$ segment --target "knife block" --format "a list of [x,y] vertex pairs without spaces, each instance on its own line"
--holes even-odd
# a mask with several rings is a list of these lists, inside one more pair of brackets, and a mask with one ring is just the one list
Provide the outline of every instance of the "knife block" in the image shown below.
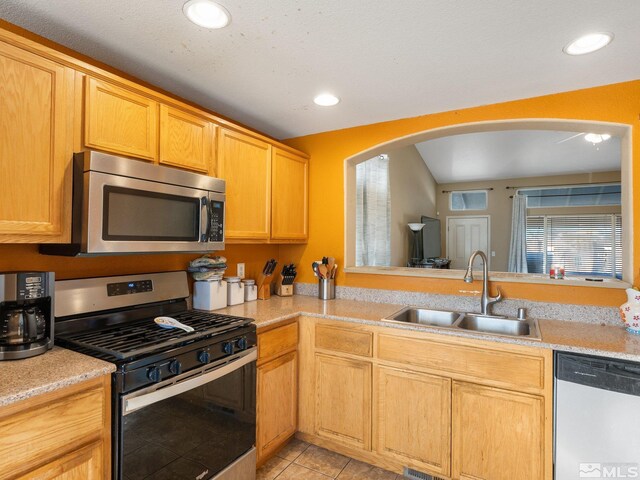
[[293,284],[285,285],[283,285],[284,277],[281,275],[279,275],[278,281],[276,285],[276,293],[277,295],[282,297],[291,296],[293,295]]
[[258,299],[265,300],[271,298],[271,281],[273,277],[271,275],[267,276],[261,275],[258,281]]

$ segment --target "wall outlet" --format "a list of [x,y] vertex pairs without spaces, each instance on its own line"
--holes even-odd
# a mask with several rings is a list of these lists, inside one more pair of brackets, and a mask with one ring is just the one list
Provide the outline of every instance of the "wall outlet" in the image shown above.
[[244,278],[245,276],[245,263],[238,263],[237,266],[237,276],[241,277],[239,278]]

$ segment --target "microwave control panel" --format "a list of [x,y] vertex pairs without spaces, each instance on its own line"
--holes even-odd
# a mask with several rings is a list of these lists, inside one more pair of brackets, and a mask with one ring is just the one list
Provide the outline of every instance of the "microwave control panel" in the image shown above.
[[224,201],[212,200],[210,202],[210,218],[211,224],[209,240],[211,242],[220,242],[224,241]]

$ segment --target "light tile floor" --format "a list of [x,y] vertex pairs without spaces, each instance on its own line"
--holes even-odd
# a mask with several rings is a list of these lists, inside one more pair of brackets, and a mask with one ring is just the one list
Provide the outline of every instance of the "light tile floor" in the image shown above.
[[403,480],[403,476],[350,458],[310,444],[294,438],[275,456],[264,464],[257,472],[257,480],[327,480],[331,479],[346,480]]

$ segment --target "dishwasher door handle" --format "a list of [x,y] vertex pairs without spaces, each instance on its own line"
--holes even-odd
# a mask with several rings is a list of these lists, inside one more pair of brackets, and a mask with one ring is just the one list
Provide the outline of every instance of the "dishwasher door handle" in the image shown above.
[[640,381],[640,369],[625,367],[620,368],[620,367],[616,365],[611,365],[607,370],[608,373],[612,373],[618,375],[634,379]]

